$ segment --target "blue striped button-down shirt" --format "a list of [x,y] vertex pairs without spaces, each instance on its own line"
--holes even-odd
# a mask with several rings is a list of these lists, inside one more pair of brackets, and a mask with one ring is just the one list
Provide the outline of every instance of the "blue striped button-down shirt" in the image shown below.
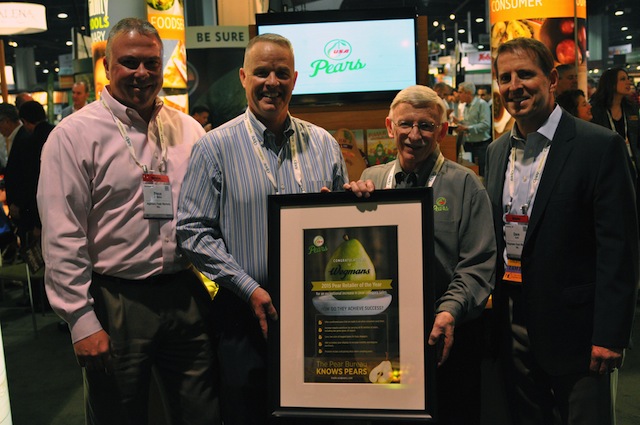
[[[334,191],[342,190],[342,185],[348,181],[347,170],[338,144],[326,130],[291,116],[281,150],[273,141],[274,137],[265,137],[266,127],[249,111],[242,115],[209,132],[194,146],[189,165],[181,191],[178,212],[177,235],[181,246],[192,263],[208,277],[247,301],[258,285],[267,286],[267,219],[268,195],[276,193],[254,148],[245,124],[245,118],[253,128],[278,187],[278,193],[319,192],[323,185]],[[294,175],[290,143],[295,143],[302,173],[302,188]]]

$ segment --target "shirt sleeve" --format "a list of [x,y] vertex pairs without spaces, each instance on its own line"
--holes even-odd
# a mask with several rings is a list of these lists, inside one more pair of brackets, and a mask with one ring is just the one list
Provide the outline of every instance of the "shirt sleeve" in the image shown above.
[[251,295],[259,285],[240,265],[228,251],[223,238],[220,224],[222,173],[210,147],[205,142],[208,135],[193,147],[189,165],[181,189],[178,207],[177,238],[182,251],[193,265],[210,279],[234,293],[247,302]]
[[488,132],[490,128],[491,118],[491,111],[487,103],[483,101],[479,101],[470,108],[472,117],[469,121],[468,130],[470,134],[482,134]]
[[465,186],[461,194],[463,198],[461,206],[462,212],[457,236],[458,240],[458,260],[453,269],[451,280],[445,292],[436,302],[436,313],[447,311],[453,315],[457,324],[479,316],[484,309],[489,296],[495,286],[495,276],[496,246],[491,206],[489,197],[480,182],[474,181],[475,177],[471,175],[465,175]]
[[41,159],[41,172],[38,187],[37,200],[42,222],[42,236],[45,265],[45,281],[47,296],[54,311],[70,325],[72,341],[77,342],[103,329],[93,310],[93,300],[89,291],[92,269],[88,251],[87,222],[91,202],[89,165],[79,159],[79,149],[71,140],[81,140],[80,135],[68,134],[74,130],[67,127],[63,128],[57,127],[50,135],[44,146]]

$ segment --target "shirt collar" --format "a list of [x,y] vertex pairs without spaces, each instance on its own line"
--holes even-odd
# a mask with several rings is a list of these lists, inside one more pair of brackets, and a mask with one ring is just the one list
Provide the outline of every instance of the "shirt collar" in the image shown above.
[[[114,98],[106,88],[107,86],[103,89],[99,97],[103,98],[113,113],[123,124],[132,125],[135,123],[141,122],[148,126],[148,124],[139,114],[135,109],[128,107],[124,105]],[[151,121],[159,113],[164,104],[162,100],[156,97],[154,110],[151,116]]]
[[[437,145],[432,153],[418,168],[412,171],[417,175],[417,186],[419,187],[426,186],[428,178],[441,152]],[[411,174],[405,172],[402,168],[400,164],[399,159],[396,159],[397,163],[396,171],[396,180],[398,174]]]
[[[559,125],[560,120],[562,115],[562,109],[557,105],[555,105],[554,109],[547,119],[542,125],[536,132],[543,136],[551,142]],[[516,140],[523,141],[525,140],[522,136],[518,134],[516,124],[514,124],[511,130],[511,140]],[[523,136],[526,138],[526,135]]]
[[[254,129],[255,133],[258,137],[259,141],[264,145],[266,144],[275,146],[275,135],[267,129],[265,125],[261,122],[249,108],[247,108],[246,112],[249,119],[249,122]],[[294,130],[292,127],[292,121],[291,116],[288,112],[285,124],[285,129],[283,133],[285,137],[285,140],[287,140],[294,134]]]
[[14,129],[12,133],[7,137],[8,142],[11,143],[15,137],[18,131],[23,127],[23,123],[21,122],[19,122],[18,126]]

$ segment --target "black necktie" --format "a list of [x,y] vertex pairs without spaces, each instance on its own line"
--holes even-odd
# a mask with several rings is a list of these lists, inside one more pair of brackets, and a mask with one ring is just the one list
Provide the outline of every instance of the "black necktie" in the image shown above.
[[417,174],[413,172],[407,173],[401,171],[401,172],[396,173],[396,188],[409,188],[417,186]]

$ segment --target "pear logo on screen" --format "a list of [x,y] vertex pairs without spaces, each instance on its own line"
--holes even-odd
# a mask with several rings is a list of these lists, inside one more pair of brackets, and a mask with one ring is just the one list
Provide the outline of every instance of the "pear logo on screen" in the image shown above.
[[345,40],[340,39],[332,40],[325,45],[324,50],[325,55],[330,59],[335,60],[343,60],[347,58],[351,55],[351,45]]
[[353,60],[345,60],[352,55],[352,47],[350,43],[343,39],[333,39],[325,44],[324,49],[324,55],[330,60],[324,59],[319,59],[315,60],[310,64],[312,71],[310,78],[316,77],[320,73],[329,75],[343,72],[356,71],[366,68],[366,64],[359,59]]

